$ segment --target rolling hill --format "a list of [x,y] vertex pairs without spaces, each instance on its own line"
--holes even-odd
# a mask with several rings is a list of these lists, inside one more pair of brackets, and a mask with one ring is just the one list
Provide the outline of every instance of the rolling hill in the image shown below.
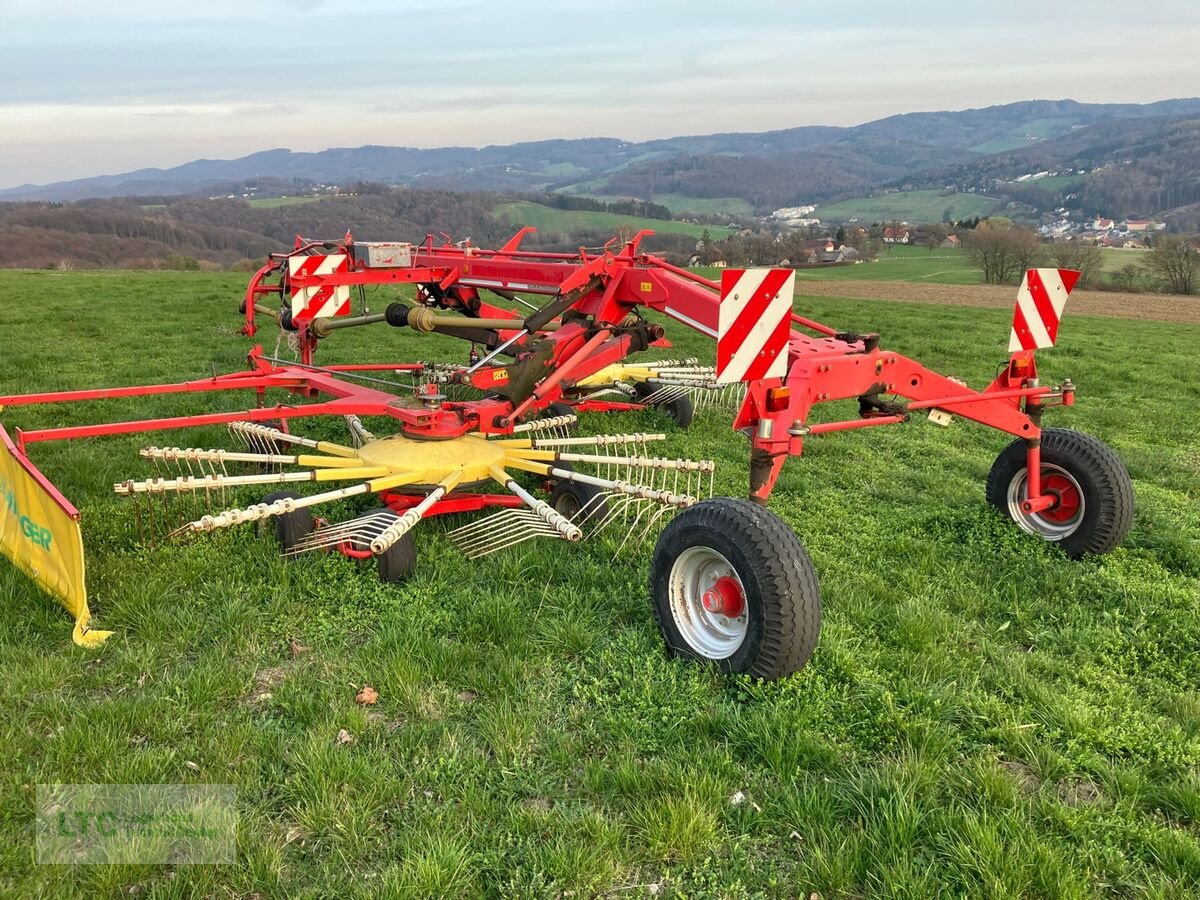
[[[297,233],[316,238],[338,238],[350,229],[359,240],[406,240],[419,243],[428,234],[452,233],[454,239],[470,238],[476,246],[498,246],[524,224],[540,228],[523,243],[531,249],[575,250],[582,244],[597,246],[621,234],[649,228],[656,233],[644,243],[647,248],[686,262],[705,226],[638,214],[639,206],[591,202],[592,209],[555,207],[565,200],[578,207],[580,201],[542,195],[546,203],[489,193],[381,189],[355,196],[261,200],[180,198],[161,203],[140,203],[133,199],[87,200],[74,203],[0,203],[0,267],[41,268],[222,268],[234,265],[256,268],[269,252],[289,249]],[[710,226],[712,235],[723,238],[731,229]],[[664,210],[642,205],[642,213],[666,215]]]
[[[721,133],[636,142],[608,138],[538,141],[505,146],[421,148],[369,146],[300,153],[278,148],[231,160],[198,160],[169,169],[147,169],[45,185],[25,185],[0,191],[0,200],[58,201],[123,196],[224,195],[247,183],[298,185],[371,182],[433,190],[509,192],[553,191],[576,195],[650,200],[696,214],[761,214],[777,207],[867,195],[885,186],[932,188],[971,179],[986,181],[1034,164],[1059,165],[1070,159],[1093,168],[1122,162],[1121,153],[1150,152],[1158,168],[1143,173],[1140,156],[1132,156],[1126,177],[1097,177],[1084,186],[1097,203],[1127,203],[1147,214],[1196,202],[1189,190],[1199,164],[1160,139],[1164,128],[1190,142],[1188,122],[1200,122],[1200,99],[1176,99],[1147,104],[1089,104],[1068,100],[1034,100],[976,109],[896,115],[853,127],[809,126],[756,133]],[[1184,184],[1177,196],[1169,193],[1175,182]]]

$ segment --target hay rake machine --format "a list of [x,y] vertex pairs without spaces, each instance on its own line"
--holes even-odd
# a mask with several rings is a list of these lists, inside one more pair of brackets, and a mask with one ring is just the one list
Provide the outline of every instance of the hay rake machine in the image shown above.
[[[254,338],[258,331],[257,316],[265,316],[278,324],[274,357],[286,346],[300,365],[312,366],[321,341],[340,329],[387,321],[421,333],[438,332],[472,342],[466,365],[441,361],[377,366],[406,377],[413,388],[436,385],[439,392],[456,401],[480,396],[481,392],[504,392],[492,375],[508,376],[510,367],[486,365],[500,356],[516,357],[539,337],[528,330],[531,318],[542,331],[558,328],[559,321],[536,317],[541,310],[521,294],[559,297],[561,313],[567,295],[596,293],[601,266],[572,278],[563,265],[589,264],[588,254],[520,252],[522,240],[536,229],[524,227],[498,252],[450,242],[435,247],[431,235],[421,247],[395,242],[355,242],[349,233],[341,242],[307,240],[299,235],[291,252],[274,254],[252,277],[241,306],[244,333]],[[624,411],[658,407],[677,425],[687,428],[696,412],[713,407],[735,410],[743,398],[743,385],[717,382],[715,367],[687,358],[615,363],[582,377],[563,381],[552,411]],[[414,272],[443,270],[452,265],[448,277],[438,282],[414,282],[420,311],[394,305],[385,313],[371,314],[365,288],[412,283]],[[669,348],[672,344],[656,330],[647,335],[650,347]],[[624,326],[640,324],[636,304],[628,305]],[[446,320],[430,313],[440,309],[462,314]],[[633,251],[648,232],[643,232],[626,247]],[[355,293],[361,310],[358,316],[350,315]],[[640,283],[640,291],[654,290],[650,284]]]
[[[176,537],[272,520],[285,555],[325,551],[375,563],[384,581],[402,581],[417,565],[412,531],[422,520],[445,514],[488,512],[446,533],[472,560],[535,538],[576,541],[613,525],[628,543],[662,526],[651,563],[650,592],[663,639],[675,655],[710,661],[723,670],[774,679],[801,668],[814,650],[820,626],[820,593],[812,563],[792,529],[765,506],[784,462],[817,434],[903,423],[921,411],[943,425],[955,414],[1014,436],[988,475],[987,499],[1023,529],[1057,543],[1070,556],[1107,552],[1119,544],[1131,522],[1132,496],[1128,475],[1111,449],[1084,434],[1040,427],[1045,407],[1074,403],[1074,385],[1041,386],[1034,351],[1053,344],[1074,272],[1031,269],[1019,292],[1008,357],[992,384],[979,391],[881,347],[879,335],[836,330],[792,311],[793,273],[787,270],[727,270],[718,284],[640,250],[645,231],[619,247],[568,254],[521,251],[525,228],[498,251],[458,245],[298,241],[292,252],[272,256],[250,283],[243,306],[245,333],[253,337],[263,316],[275,321],[298,358],[287,362],[254,346],[244,371],[188,382],[0,397],[0,408],[191,393],[252,392],[253,404],[229,412],[0,432],[0,538],[5,554],[76,615],[75,641],[95,646],[108,636],[89,625],[79,513],[29,460],[29,447],[43,442],[225,425],[242,449],[147,446],[141,454],[157,473],[113,486],[154,515],[154,500],[173,499],[156,521]],[[685,425],[696,397],[737,397],[734,427],[750,441],[749,499],[713,497],[713,462],[653,455],[652,448],[665,434],[574,435],[577,411],[663,407]],[[455,336],[473,345],[468,364],[371,363],[317,365],[315,348],[336,332],[361,326]],[[630,355],[665,343],[662,327],[643,317],[648,308],[717,340],[715,370],[688,359],[633,363]],[[366,285],[415,285],[416,302],[392,301],[383,312],[352,311],[351,294]],[[857,403],[856,416],[842,421],[808,423],[813,405],[838,399]],[[304,437],[304,420],[344,419],[347,443]],[[376,497],[377,506],[332,523],[314,515],[358,501]],[[480,291],[527,306],[524,312],[484,303]],[[268,492],[246,503],[247,491]]]

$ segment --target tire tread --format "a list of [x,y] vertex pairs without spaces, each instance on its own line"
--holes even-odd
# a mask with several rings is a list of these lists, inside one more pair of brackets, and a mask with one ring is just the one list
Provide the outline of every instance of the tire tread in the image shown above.
[[[1118,547],[1131,527],[1134,507],[1134,497],[1131,479],[1117,454],[1099,439],[1071,429],[1051,428],[1041,431],[1042,458],[1055,457],[1058,461],[1068,460],[1091,480],[1098,494],[1109,501],[1099,505],[1099,515],[1086,533],[1076,532],[1058,543],[1065,552],[1074,558],[1108,553]],[[1026,466],[1026,449],[1024,440],[1017,439],[1001,452],[988,475],[986,493],[987,501],[1008,516],[1007,490],[1011,479]]]
[[[657,573],[670,564],[665,546],[673,533],[688,528],[707,529],[724,535],[734,543],[746,558],[760,585],[763,608],[762,635],[758,650],[745,673],[771,681],[791,674],[804,666],[815,648],[820,629],[821,609],[818,580],[809,556],[790,527],[774,513],[748,500],[717,497],[686,510],[673,520],[660,538],[651,567],[653,592]],[[655,603],[661,633],[673,651],[694,655],[687,649],[673,646],[663,618],[671,614]]]

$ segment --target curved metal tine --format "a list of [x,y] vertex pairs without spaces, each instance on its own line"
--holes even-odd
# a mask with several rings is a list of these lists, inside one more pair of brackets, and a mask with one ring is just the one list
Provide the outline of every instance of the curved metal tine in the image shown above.
[[138,540],[139,544],[146,542],[146,537],[144,529],[141,511],[141,503],[139,498],[135,497],[131,499],[133,503],[134,516],[138,534]]
[[598,511],[605,509],[607,499],[612,496],[610,492],[602,491],[595,495],[583,506],[578,510],[572,518],[573,523],[581,527],[595,517]]
[[491,527],[454,538],[454,543],[472,560],[539,536],[561,537],[558,532],[531,510],[509,509],[488,517]]
[[660,505],[648,499],[642,498],[632,498],[636,505],[637,513],[632,522],[626,527],[624,536],[618,547],[617,553],[621,551],[635,534],[639,535],[638,540],[641,540],[641,534],[638,529],[643,515],[650,511],[648,507]]
[[325,533],[325,529],[321,529],[295,545],[284,555],[294,555],[312,550],[323,549],[343,544],[349,544],[358,549],[365,549],[370,543],[384,531],[389,523],[381,522],[370,526],[364,525],[358,529],[345,531],[335,534]]
[[468,533],[457,534],[451,539],[461,550],[469,555],[473,554],[484,555],[504,544],[506,540],[530,531],[536,531],[550,527],[531,510],[509,509],[488,517],[487,527],[473,529]]
[[457,540],[460,535],[468,535],[486,526],[490,523],[499,518],[505,517],[509,512],[523,512],[523,510],[517,509],[502,509],[447,532],[446,536],[452,540]]
[[593,528],[593,533],[598,533],[610,525],[619,518],[624,518],[628,505],[634,498],[627,494],[619,494],[612,497],[605,507],[606,513],[602,520]]
[[249,448],[249,444],[247,436],[243,431],[234,428],[232,424],[226,426],[227,433],[239,443],[242,448],[248,450]]
[[641,402],[650,405],[669,402],[668,395],[671,389],[666,387],[659,387],[643,398]]
[[493,517],[488,528],[477,530],[469,534],[456,536],[454,543],[464,550],[487,545],[516,530],[535,528],[546,523],[531,510],[510,509],[501,511],[500,515]]
[[477,559],[540,537],[547,537],[561,539],[561,535],[555,529],[547,527],[541,528],[526,528],[511,534],[510,539],[500,541],[496,543],[481,546],[466,552],[469,559]]
[[[621,543],[616,550],[618,555],[631,540],[635,543],[639,543],[646,538],[657,523],[661,518],[671,512],[672,508],[667,505],[644,499],[643,506],[634,522],[630,527]],[[638,530],[636,526],[642,515],[647,511],[650,513],[644,525]]]
[[291,556],[344,543],[351,543],[358,549],[364,549],[396,519],[396,514],[389,510],[375,512],[315,531],[294,545],[285,555]]

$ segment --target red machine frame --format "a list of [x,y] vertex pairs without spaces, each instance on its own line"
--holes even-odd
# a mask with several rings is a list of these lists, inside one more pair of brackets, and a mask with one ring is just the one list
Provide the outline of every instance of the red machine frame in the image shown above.
[[[503,434],[562,399],[563,388],[662,340],[662,328],[640,318],[639,306],[654,310],[716,339],[720,285],[638,248],[650,231],[639,232],[615,254],[609,246],[595,255],[522,251],[519,245],[532,228],[524,228],[499,250],[427,241],[413,250],[410,264],[382,269],[356,264],[334,275],[288,277],[285,260],[298,254],[337,250],[354,260],[351,235],[339,243],[297,240],[294,251],[276,255],[250,279],[244,304],[244,333],[255,336],[258,315],[271,315],[287,327],[287,315],[263,305],[263,299],[308,287],[417,284],[425,302],[408,312],[442,308],[462,315],[425,317],[423,329],[455,334],[504,350],[516,361],[475,366],[463,380],[486,394],[503,386],[515,364],[535,354],[543,372],[522,395],[452,402],[431,394],[406,402],[392,393],[349,381],[357,373],[420,369],[419,364],[391,363],[314,366],[317,343],[337,328],[383,322],[388,315],[313,321],[298,329],[301,362],[278,365],[255,346],[249,355],[250,370],[182,383],[0,396],[0,407],[231,390],[255,390],[257,407],[236,412],[16,431],[15,444],[22,456],[33,443],[250,421],[261,422],[330,415],[383,416],[396,420],[405,435],[442,440],[473,432]],[[1039,386],[1034,351],[1015,351],[994,381],[980,392],[881,346],[878,335],[843,332],[793,312],[788,352],[787,376],[750,382],[733,426],[751,438],[750,498],[765,504],[788,456],[801,454],[806,437],[851,429],[898,424],[920,409],[948,411],[1026,440],[1030,478],[1024,512],[1046,511],[1059,502],[1059,494],[1041,492],[1040,417],[1046,405],[1072,405],[1075,390],[1069,381],[1056,388]],[[553,297],[547,305],[523,319],[515,311],[482,301],[480,289],[508,298],[515,292]],[[805,422],[814,404],[858,398],[858,418],[810,425]],[[458,495],[439,502],[431,514],[510,502],[504,496]],[[266,404],[268,389],[281,389],[317,402]],[[641,403],[586,403],[582,409],[640,409]],[[401,511],[412,502],[407,494],[388,494],[386,500]],[[884,399],[885,394],[906,399],[904,404]]]
[[[305,288],[410,283],[420,285],[431,305],[464,314],[464,321],[509,319],[514,327],[496,329],[493,347],[512,341],[508,349],[517,354],[536,338],[521,335],[522,318],[515,311],[482,301],[481,289],[511,300],[515,292],[574,299],[563,311],[571,316],[557,331],[535,337],[554,344],[553,364],[537,389],[506,416],[487,424],[481,411],[479,430],[501,429],[562,399],[562,383],[584,378],[629,355],[631,340],[613,332],[644,306],[713,338],[717,337],[720,284],[638,249],[651,231],[640,231],[615,254],[611,243],[594,255],[581,248],[578,254],[522,251],[521,242],[536,229],[525,227],[495,251],[449,242],[435,246],[432,235],[412,253],[411,266],[381,270],[352,265],[347,274],[287,278],[285,260],[298,254],[337,251],[353,259],[354,240],[348,233],[341,243],[297,240],[293,252],[276,255],[252,277],[243,306],[245,334],[254,336],[258,314],[276,312],[262,307],[259,299]],[[1074,387],[1069,381],[1057,388],[1039,386],[1034,350],[1015,351],[993,382],[977,392],[902,355],[879,347],[879,335],[844,332],[793,312],[789,343],[786,378],[749,382],[746,399],[733,425],[752,439],[750,498],[765,504],[788,456],[801,454],[805,436],[904,422],[914,410],[943,410],[997,429],[1027,441],[1030,495],[1022,506],[1026,513],[1043,512],[1058,503],[1058,494],[1043,494],[1040,482],[1040,417],[1045,406],[1074,403]],[[843,421],[806,425],[814,404],[858,398],[860,417]],[[310,365],[322,334],[319,326],[299,329],[302,362]],[[496,375],[508,366],[482,366],[470,375],[470,384],[484,392],[496,386]],[[645,404],[592,401],[578,407],[583,410],[636,409]],[[884,394],[904,398],[905,404],[883,399]],[[653,344],[669,346],[658,333]],[[277,284],[267,279],[283,274]]]

